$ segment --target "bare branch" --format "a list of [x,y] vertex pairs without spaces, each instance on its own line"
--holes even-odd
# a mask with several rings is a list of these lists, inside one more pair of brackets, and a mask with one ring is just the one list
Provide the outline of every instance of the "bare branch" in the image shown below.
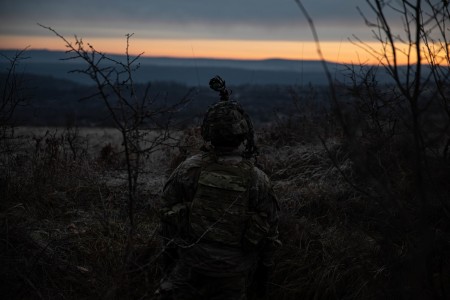
[[330,96],[332,99],[335,111],[339,119],[344,132],[346,136],[349,136],[349,131],[341,111],[340,105],[338,101],[335,88],[335,84],[332,78],[332,76],[322,52],[318,35],[313,21],[308,12],[305,8],[300,0],[295,0],[298,6],[307,20],[315,41],[316,46],[316,50],[318,54],[323,68],[325,72],[328,83],[330,91]]

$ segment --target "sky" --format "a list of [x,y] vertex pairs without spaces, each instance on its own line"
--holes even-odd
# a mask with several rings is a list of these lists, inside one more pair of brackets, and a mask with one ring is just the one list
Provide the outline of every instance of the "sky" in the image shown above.
[[[64,42],[48,30],[37,25],[38,23],[52,28],[70,40],[75,35],[92,44],[97,50],[109,53],[123,53],[126,45],[125,35],[134,33],[130,43],[130,52],[134,54],[143,52],[148,56],[244,59],[265,59],[274,58],[314,60],[318,58],[313,36],[306,20],[294,0],[146,0],[0,0],[0,49],[22,49],[28,46],[33,49],[64,50]],[[302,0],[303,4],[313,19],[320,39],[322,51],[326,60],[348,63],[370,62],[372,57],[363,50],[348,40],[354,35],[374,45],[378,45],[357,10],[358,6],[370,16],[370,11],[365,0]]]

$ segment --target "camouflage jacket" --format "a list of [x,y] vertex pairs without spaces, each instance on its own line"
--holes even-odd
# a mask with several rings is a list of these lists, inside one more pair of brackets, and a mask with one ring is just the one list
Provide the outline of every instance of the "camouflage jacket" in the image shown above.
[[245,160],[237,153],[226,152],[221,154],[213,153],[206,153],[192,156],[178,166],[168,179],[163,191],[160,212],[163,238],[177,247],[180,259],[184,263],[200,272],[214,276],[226,276],[247,271],[259,261],[268,266],[273,264],[272,257],[276,248],[280,243],[278,239],[278,216],[279,206],[270,181],[266,174],[249,162],[251,173],[246,201],[248,205],[246,221],[242,228],[243,236],[242,242],[238,245],[226,245],[217,243],[208,239],[202,235],[192,233],[189,211],[199,186],[199,178],[203,169],[214,163],[229,165],[237,164]]

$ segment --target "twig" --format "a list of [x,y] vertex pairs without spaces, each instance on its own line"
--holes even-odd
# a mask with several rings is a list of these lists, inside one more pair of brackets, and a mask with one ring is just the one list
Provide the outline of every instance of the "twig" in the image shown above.
[[330,91],[330,95],[334,104],[335,112],[340,122],[344,132],[345,136],[349,137],[350,135],[349,131],[345,122],[340,105],[338,101],[334,82],[330,71],[329,70],[327,62],[324,57],[322,52],[320,43],[318,35],[313,21],[308,12],[305,8],[300,0],[295,0],[300,9],[307,20],[315,41],[316,46],[316,50],[318,54],[327,78],[328,84]]

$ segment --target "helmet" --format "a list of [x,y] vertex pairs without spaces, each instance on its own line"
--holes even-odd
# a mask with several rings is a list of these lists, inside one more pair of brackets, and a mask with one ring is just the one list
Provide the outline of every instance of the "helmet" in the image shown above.
[[244,141],[250,130],[247,121],[240,108],[239,104],[233,101],[222,101],[210,107],[205,116],[202,127],[202,136],[205,141],[210,141],[213,145],[222,146],[230,145],[231,146],[237,146]]
[[214,90],[220,92],[220,101],[209,108],[204,118],[201,130],[201,135],[206,142],[210,142],[214,146],[222,146],[237,147],[246,140],[246,150],[244,154],[250,155],[250,156],[256,153],[256,148],[254,144],[253,137],[254,134],[252,122],[238,102],[229,100],[230,91],[226,88],[224,80],[218,76],[216,76],[210,80],[210,87]]

